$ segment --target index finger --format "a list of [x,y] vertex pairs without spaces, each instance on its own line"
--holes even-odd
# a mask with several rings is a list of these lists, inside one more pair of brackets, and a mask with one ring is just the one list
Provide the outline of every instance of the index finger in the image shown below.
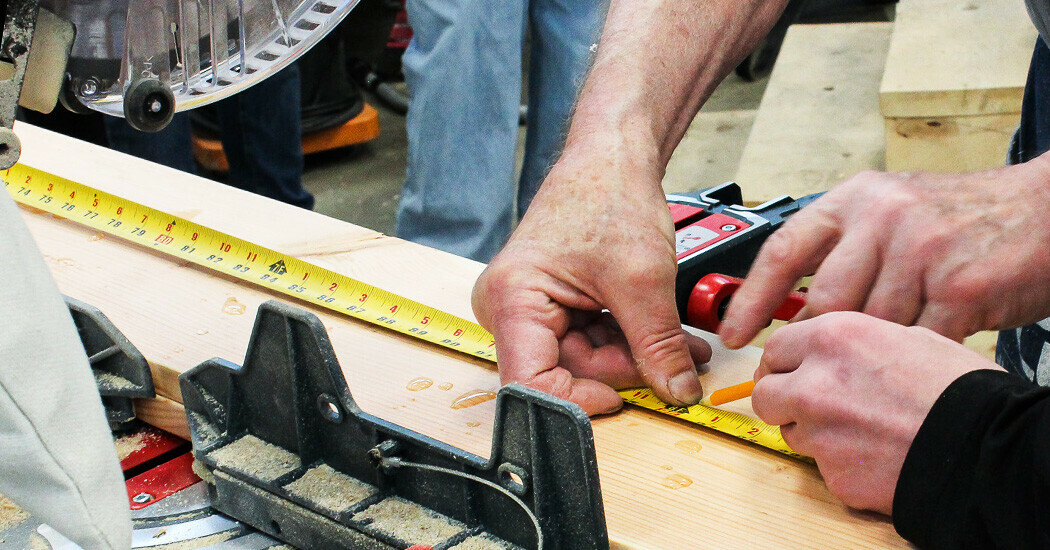
[[719,335],[727,347],[734,349],[741,348],[753,339],[770,321],[773,313],[793,289],[799,279],[814,272],[843,236],[841,225],[828,201],[819,200],[813,204],[794,215],[782,228],[771,235],[761,249],[744,282],[734,295],[719,329]]

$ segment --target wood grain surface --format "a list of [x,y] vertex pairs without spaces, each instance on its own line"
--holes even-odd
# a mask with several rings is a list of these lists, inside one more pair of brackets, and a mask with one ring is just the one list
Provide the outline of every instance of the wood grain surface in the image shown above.
[[[850,511],[829,494],[814,466],[696,426],[644,410],[631,408],[593,421],[610,540],[615,548],[880,548],[905,546],[885,518]],[[57,135],[19,123],[25,164],[143,203],[287,253],[472,320],[469,291],[482,265]],[[138,404],[138,410],[169,430],[178,423],[177,374],[213,356],[241,362],[258,304],[271,298],[287,299],[50,216],[23,209],[25,219],[63,292],[100,308],[149,359],[162,400]],[[494,410],[492,401],[459,410],[450,406],[455,397],[474,389],[496,390],[501,384],[490,365],[300,303],[318,315],[328,330],[351,392],[364,410],[482,456],[488,455]],[[739,352],[720,351],[704,379],[710,390],[751,378],[760,351],[752,348]],[[405,386],[421,375],[435,382],[425,390],[411,391]],[[224,306],[230,298],[245,306],[245,314],[233,314]],[[354,193],[354,182],[347,181],[346,193]]]
[[1026,11],[1024,2],[1012,0],[901,0],[897,6],[893,35],[880,88],[880,104],[884,116],[911,118],[1019,113],[1029,63],[1038,35]]

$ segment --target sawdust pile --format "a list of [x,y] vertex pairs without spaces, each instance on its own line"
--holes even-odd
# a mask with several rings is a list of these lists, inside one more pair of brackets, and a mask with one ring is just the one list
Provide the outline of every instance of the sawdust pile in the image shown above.
[[508,550],[516,547],[503,541],[498,541],[490,538],[479,536],[475,536],[467,539],[457,545],[453,546],[450,550]]
[[228,531],[199,538],[156,546],[149,546],[150,550],[188,550],[208,548],[218,544],[229,540],[234,537],[237,531]]
[[20,524],[30,517],[29,513],[24,510],[4,495],[0,495],[0,532],[16,526]]
[[200,440],[202,446],[206,447],[219,438],[219,434],[215,433],[214,428],[203,415],[191,411],[190,414],[197,426],[197,432],[196,434]]
[[147,442],[155,436],[151,433],[146,431],[140,431],[113,439],[119,460],[123,461],[133,453],[144,448]]
[[373,519],[372,526],[411,544],[420,544],[433,546],[449,538],[463,530],[462,526],[454,525],[450,519],[439,515],[417,504],[395,497],[384,500],[354,516],[353,520]]
[[211,471],[207,469],[207,467],[195,458],[191,464],[191,470],[204,481],[211,485],[215,485],[215,481],[214,476]]
[[52,550],[51,544],[45,539],[41,535],[34,533],[29,540],[29,550]]
[[326,464],[322,464],[309,470],[299,479],[285,486],[286,490],[295,495],[306,499],[326,509],[336,512],[344,512],[361,500],[375,493],[376,489],[372,486],[336,471]]
[[98,370],[93,370],[97,383],[102,381],[102,387],[116,390],[133,389],[138,387],[127,379],[115,375],[111,373]]
[[220,467],[228,467],[265,481],[272,481],[300,467],[300,460],[298,456],[280,447],[266,442],[252,435],[246,435],[210,454]]

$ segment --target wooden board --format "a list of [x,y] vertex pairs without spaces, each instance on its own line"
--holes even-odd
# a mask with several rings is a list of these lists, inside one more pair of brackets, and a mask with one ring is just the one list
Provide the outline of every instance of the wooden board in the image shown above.
[[880,89],[880,104],[884,116],[910,118],[1019,113],[1029,62],[1038,35],[1021,0],[901,0],[897,7],[892,40]]
[[986,169],[1005,165],[1009,143],[1020,119],[1020,112],[1010,113],[952,117],[914,118],[886,118],[886,169],[893,171],[910,171],[921,170],[937,172],[965,172]]
[[747,204],[757,204],[785,194],[798,197],[826,190],[855,173],[869,169],[882,169],[884,161],[883,120],[878,109],[878,89],[892,28],[891,23],[853,23],[821,25],[793,25],[788,31],[736,174],[736,180],[743,188]]
[[668,164],[662,183],[665,193],[678,193],[694,191],[732,181],[756,116],[756,110],[732,110],[728,111],[701,111],[695,117],[682,140],[676,148]]
[[[664,416],[634,408],[593,421],[608,528],[614,548],[668,548],[815,547],[883,548],[905,546],[886,519],[849,511],[831,496],[812,465]],[[63,137],[20,124],[24,163],[278,249],[468,318],[470,289],[481,265]],[[138,408],[164,427],[178,424],[177,374],[214,355],[240,363],[253,321],[251,311],[273,295],[80,227],[68,221],[26,210],[23,215],[63,292],[97,306],[140,348],[153,367],[159,393],[170,400],[138,404]],[[485,457],[489,452],[494,402],[461,409],[449,407],[455,397],[471,389],[497,389],[499,377],[488,365],[304,305],[319,315],[328,330],[354,397],[364,410]],[[711,389],[749,378],[759,353],[753,348],[743,352],[720,351],[705,380]],[[424,391],[410,391],[405,385],[422,375],[436,382]],[[234,297],[247,311],[236,315],[223,305]],[[675,473],[693,481],[687,486],[664,483]]]
[[902,0],[898,5],[893,35],[880,90],[880,107],[885,118],[886,168],[895,171],[923,170],[941,172],[971,171],[1003,166],[1010,138],[1018,123],[1028,67],[1037,34],[1022,2],[1011,0]]

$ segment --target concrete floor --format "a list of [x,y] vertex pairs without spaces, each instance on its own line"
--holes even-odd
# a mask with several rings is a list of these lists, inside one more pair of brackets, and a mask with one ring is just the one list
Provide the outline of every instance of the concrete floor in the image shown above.
[[[396,211],[404,178],[407,154],[407,142],[404,117],[392,111],[370,97],[369,101],[379,112],[381,135],[375,140],[366,144],[310,156],[307,160],[303,183],[316,197],[315,210],[326,215],[389,234],[394,233]],[[699,170],[710,177],[702,177],[688,171],[696,161],[676,155],[665,186],[670,191],[684,191],[717,184],[732,178],[765,86],[766,80],[750,83],[732,75],[717,90],[690,131],[689,152],[693,159],[701,158]],[[524,132],[524,126],[520,133],[518,153],[520,161]]]
[[[304,179],[305,186],[316,196],[316,210],[327,215],[389,234],[394,233],[396,211],[405,172],[407,145],[404,117],[386,108],[374,98],[365,96],[380,113],[381,136],[370,143],[308,157]],[[689,191],[718,184],[733,179],[768,80],[747,82],[732,74],[722,83],[698,115],[671,160],[664,182],[666,192]],[[357,55],[373,63],[377,62],[395,13],[385,2],[362,1],[345,23],[350,27],[345,35]],[[813,0],[811,9],[804,13],[803,22],[826,22],[892,19],[893,9],[885,0],[866,0],[862,2],[844,2],[840,0]],[[518,158],[520,163],[522,139],[519,139]]]

